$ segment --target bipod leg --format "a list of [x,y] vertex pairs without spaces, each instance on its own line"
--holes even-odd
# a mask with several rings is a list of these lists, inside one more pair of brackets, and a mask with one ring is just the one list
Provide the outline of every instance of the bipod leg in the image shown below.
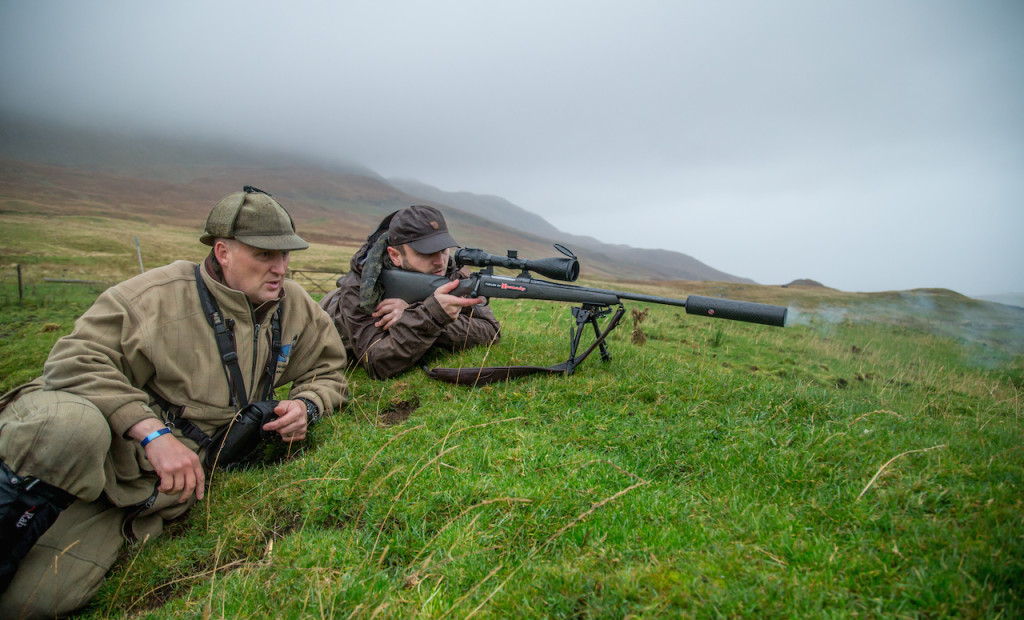
[[571,328],[570,335],[570,359],[575,358],[582,335],[584,326],[588,323],[595,322],[596,320],[593,309],[586,305],[584,306],[571,308],[572,314],[576,322],[575,327]]
[[[590,304],[585,304],[580,307],[573,307],[572,312],[576,322],[576,327],[571,329],[570,357],[565,364],[565,371],[567,375],[573,374],[575,368],[585,360],[595,348],[600,347],[603,360],[611,360],[605,341],[607,337],[618,324],[625,312],[625,307],[621,303],[615,313],[602,333],[597,323],[597,319],[610,313],[611,309],[607,306],[598,306]],[[577,355],[578,346],[586,323],[591,323],[595,331],[596,340],[583,354]]]
[[607,362],[611,360],[611,356],[608,350],[607,344],[602,337],[597,321],[597,316],[603,316],[609,313],[611,309],[607,309],[599,315],[592,315],[589,322],[592,324],[595,334],[596,342],[599,346],[602,360]]

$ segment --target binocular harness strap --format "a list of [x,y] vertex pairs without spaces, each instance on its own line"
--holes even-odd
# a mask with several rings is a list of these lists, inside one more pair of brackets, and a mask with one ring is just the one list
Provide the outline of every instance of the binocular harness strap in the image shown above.
[[[208,322],[213,329],[231,395],[233,407],[241,409],[248,405],[247,393],[235,350],[233,336],[222,318],[220,309],[201,276],[201,265],[196,265],[195,272],[197,289],[202,306]],[[266,400],[272,395],[275,372],[275,363],[282,349],[281,340],[281,320],[282,302],[271,318],[271,353],[265,371],[264,391],[261,399]]]
[[[247,393],[239,364],[232,333],[225,323],[218,306],[201,276],[201,264],[195,267],[196,286],[204,313],[213,330],[231,395],[231,404],[238,412],[248,405]],[[271,341],[271,350],[265,370],[261,400],[269,400],[273,394],[276,371],[276,363],[282,352],[282,343],[281,315],[283,304],[281,303],[272,316],[270,333]],[[178,427],[186,437],[190,438],[202,447],[208,446],[211,441],[210,436],[202,431],[192,422],[182,417],[183,407],[175,406],[158,396],[155,401],[163,408],[168,425]]]
[[201,265],[197,265],[195,269],[196,284],[201,304],[206,317],[213,330],[231,395],[231,403],[237,409],[244,408],[248,403],[244,381],[239,367],[237,354],[234,347],[233,337],[231,332],[224,323],[218,306],[210,293],[201,276]]

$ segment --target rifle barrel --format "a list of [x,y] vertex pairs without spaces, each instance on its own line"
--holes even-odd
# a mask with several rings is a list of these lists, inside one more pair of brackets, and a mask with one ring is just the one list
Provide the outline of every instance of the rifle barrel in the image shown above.
[[691,314],[742,321],[773,326],[785,327],[788,309],[782,306],[690,295],[687,299],[686,306],[686,313]]
[[614,294],[623,299],[627,299],[635,301],[640,301],[682,307],[687,307],[687,301],[679,299],[661,297],[627,292],[615,291]]
[[787,307],[734,300],[691,295],[685,300],[618,291],[612,293],[623,299],[682,307],[686,309],[687,314],[698,315],[781,327],[785,326]]

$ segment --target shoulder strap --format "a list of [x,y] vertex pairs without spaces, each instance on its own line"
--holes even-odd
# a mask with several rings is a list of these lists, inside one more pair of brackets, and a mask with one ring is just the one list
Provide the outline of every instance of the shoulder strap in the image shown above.
[[201,265],[197,265],[195,269],[196,283],[200,300],[208,322],[214,330],[215,337],[229,387],[232,405],[237,409],[244,408],[248,403],[244,381],[239,366],[237,354],[234,347],[233,337],[223,320],[218,306],[201,276]]

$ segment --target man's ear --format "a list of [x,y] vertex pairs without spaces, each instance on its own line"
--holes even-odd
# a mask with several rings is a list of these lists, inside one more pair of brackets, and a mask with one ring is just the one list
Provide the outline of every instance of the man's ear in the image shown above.
[[224,264],[225,260],[230,252],[230,249],[226,241],[222,239],[216,239],[213,248],[214,256],[218,263]]
[[392,262],[395,266],[399,268],[403,268],[403,264],[402,260],[403,256],[399,249],[391,246],[387,246],[387,251],[390,258]]

